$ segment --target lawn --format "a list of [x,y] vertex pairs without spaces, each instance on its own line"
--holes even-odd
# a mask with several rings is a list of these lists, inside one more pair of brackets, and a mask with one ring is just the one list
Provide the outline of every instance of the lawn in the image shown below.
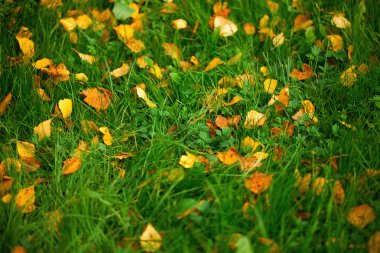
[[317,0],[229,1],[206,0],[182,1],[119,0],[113,1],[3,0],[0,8],[0,252],[351,252],[380,252],[380,68],[380,11],[376,0],[358,1]]

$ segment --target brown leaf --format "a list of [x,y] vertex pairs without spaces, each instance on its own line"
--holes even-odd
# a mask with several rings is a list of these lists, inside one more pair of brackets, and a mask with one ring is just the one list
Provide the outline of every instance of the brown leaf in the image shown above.
[[71,174],[75,172],[80,168],[81,164],[81,159],[76,157],[72,157],[74,158],[69,158],[64,161],[62,169],[62,173],[65,175]]
[[46,73],[51,79],[53,82],[57,83],[61,81],[65,81],[70,80],[70,76],[69,78],[70,73],[67,69],[65,65],[62,63],[61,63],[57,66],[56,66],[53,64],[49,65],[49,67],[47,68],[42,68],[41,71],[42,73]]
[[240,168],[243,170],[248,170],[246,171],[254,170],[259,167],[262,166],[261,160],[257,159],[257,157],[253,155],[245,158],[242,158],[238,161],[240,161]]
[[348,222],[349,222],[356,227],[362,229],[375,220],[376,216],[376,214],[372,207],[366,204],[363,204],[352,208],[346,217]]

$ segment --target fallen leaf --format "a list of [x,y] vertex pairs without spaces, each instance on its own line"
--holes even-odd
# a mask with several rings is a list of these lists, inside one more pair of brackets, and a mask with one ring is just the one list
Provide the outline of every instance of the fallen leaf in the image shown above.
[[10,91],[5,98],[4,98],[0,104],[0,116],[2,116],[5,112],[12,99],[12,94]]
[[243,28],[245,33],[245,34],[250,35],[254,35],[256,33],[256,29],[254,25],[250,23],[245,23]]
[[257,158],[258,160],[262,160],[266,159],[269,155],[268,153],[262,152],[256,152],[253,156]]
[[277,35],[272,39],[272,42],[275,48],[276,47],[280,46],[285,42],[285,38],[283,33],[281,33]]
[[99,130],[103,135],[103,140],[105,145],[110,146],[112,145],[112,139],[113,139],[111,134],[110,133],[109,129],[106,127],[100,127]]
[[266,115],[258,112],[254,110],[252,110],[247,113],[246,119],[244,123],[244,128],[253,129],[254,127],[263,126],[266,120]]
[[67,119],[71,114],[72,112],[72,100],[70,99],[62,99],[64,100],[59,100],[58,105],[59,108],[63,119]]
[[188,152],[186,152],[186,155],[182,155],[180,159],[179,164],[185,168],[192,168],[197,160],[197,156],[194,155]]
[[278,82],[277,80],[273,79],[266,79],[264,82],[264,89],[267,93],[272,94],[273,94],[277,86]]
[[342,186],[342,185],[338,179],[337,181],[335,181],[333,192],[334,200],[337,205],[340,205],[344,203],[345,197],[345,192]]
[[346,218],[347,218],[347,221],[356,227],[362,229],[375,220],[376,216],[376,214],[372,207],[366,204],[363,204],[352,208],[348,214]]
[[151,224],[149,223],[140,237],[140,244],[143,250],[147,252],[155,252],[159,250],[161,246],[162,237],[161,236]]
[[327,38],[330,42],[330,47],[334,52],[339,51],[343,49],[343,39],[340,35],[334,34],[332,35],[328,35],[326,36]]
[[156,78],[161,79],[163,78],[163,75],[161,69],[158,64],[154,63],[156,64],[153,64],[153,68],[151,68],[150,67],[149,72],[152,74],[156,76]]
[[293,27],[293,31],[296,32],[300,30],[305,30],[309,27],[312,26],[313,22],[313,21],[309,19],[309,15],[304,15],[300,14],[295,18]]
[[93,56],[88,54],[84,54],[79,52],[75,50],[74,50],[82,60],[88,62],[90,64],[92,64],[97,60],[96,57]]
[[47,227],[48,231],[52,231],[53,230],[56,232],[58,232],[58,228],[59,224],[62,219],[62,216],[58,210],[55,210],[55,211],[44,213],[44,215],[47,221]]
[[129,49],[134,53],[139,53],[145,49],[145,44],[140,40],[135,38],[130,38],[126,44]]
[[129,65],[125,63],[123,63],[121,67],[114,70],[110,73],[114,78],[118,78],[127,74],[128,74],[128,73],[130,69]]
[[137,96],[145,101],[149,108],[156,108],[157,106],[156,104],[149,99],[144,89],[140,88],[141,87],[135,86],[136,90]]
[[42,101],[51,101],[51,99],[47,94],[44,89],[40,88],[37,89],[37,94],[38,94]]
[[303,69],[304,71],[302,72],[296,69],[292,69],[294,70],[288,75],[291,77],[293,77],[297,79],[298,80],[306,80],[313,76],[314,75],[311,67],[307,64],[303,64]]
[[71,174],[75,172],[80,168],[81,164],[81,159],[76,157],[72,157],[74,158],[69,158],[67,159],[63,162],[62,173],[65,175]]
[[214,19],[214,28],[219,28],[220,30],[220,36],[226,37],[231,36],[237,32],[238,30],[238,29],[237,25],[227,18],[222,16],[216,16]]
[[368,244],[368,252],[371,253],[376,253],[380,252],[380,231],[377,231],[371,236],[369,241]]
[[352,61],[352,54],[354,49],[353,45],[349,45],[347,51],[348,60],[351,61]]
[[252,192],[256,194],[260,194],[266,191],[269,187],[271,183],[273,175],[267,175],[263,173],[259,172],[254,172],[249,178],[245,179],[244,183],[246,188]]
[[319,177],[315,179],[312,186],[312,191],[314,195],[319,196],[322,192],[323,191],[326,184],[326,179],[322,177]]
[[183,29],[185,29],[187,26],[187,21],[183,19],[177,19],[172,21],[172,26],[173,28],[178,30]]
[[109,90],[102,88],[98,87],[100,88],[89,88],[84,90],[80,92],[80,94],[85,96],[84,102],[85,102],[92,107],[96,109],[97,112],[100,112],[102,110],[107,110],[110,104],[112,96]]
[[0,180],[0,195],[3,195],[6,191],[10,190],[13,184],[14,180],[13,178],[7,176],[3,176]]
[[73,17],[70,17],[66,18],[60,19],[60,23],[67,32],[69,32],[73,31],[76,27],[77,25],[75,19]]
[[75,76],[75,78],[79,81],[83,82],[87,82],[88,80],[88,78],[86,74],[82,73],[77,73]]
[[23,141],[17,141],[16,144],[17,151],[19,156],[22,157],[34,157],[35,155],[35,145],[31,143]]
[[92,121],[88,120],[82,120],[81,123],[81,129],[86,133],[92,132],[95,133],[99,131],[99,129],[96,124]]
[[75,19],[75,21],[76,25],[80,28],[84,30],[88,28],[92,23],[92,21],[90,17],[88,15],[84,14],[79,16]]
[[78,145],[76,149],[74,149],[73,154],[73,156],[71,157],[77,158],[81,158],[83,155],[84,154],[90,151],[90,148],[88,147],[88,143],[84,141],[80,140]]
[[4,197],[3,195],[1,199],[3,203],[7,204],[11,202],[12,196],[9,192],[8,194],[5,194]]
[[134,30],[130,25],[126,24],[120,24],[119,26],[115,27],[113,27],[119,39],[123,41],[126,45],[129,39],[130,40],[134,35]]
[[196,66],[199,66],[200,64],[198,58],[197,60],[197,56],[196,58],[193,54],[193,56],[191,56],[190,61],[192,63]]
[[333,25],[334,25],[339,28],[344,29],[351,28],[351,24],[344,16],[344,14],[340,13],[334,15],[331,21]]
[[215,125],[219,128],[224,128],[228,127],[228,122],[227,118],[224,117],[220,115],[219,114],[215,120]]
[[121,152],[123,153],[118,153],[118,154],[111,157],[121,160],[129,158],[135,155],[131,154],[133,153],[127,152]]
[[215,59],[212,59],[206,67],[205,70],[206,72],[211,70],[220,65],[224,63],[221,59],[217,58],[213,58]]
[[19,160],[12,158],[5,158],[0,164],[0,179],[4,177],[6,174],[5,169],[7,169],[9,171],[16,171],[17,173],[21,172],[21,169],[22,165]]
[[234,65],[240,62],[241,58],[243,55],[244,54],[240,52],[230,58],[226,63],[228,65]]
[[11,253],[27,253],[26,249],[22,246],[16,246],[12,248]]
[[296,183],[295,185],[299,194],[301,194],[301,195],[307,192],[309,189],[312,174],[310,173],[306,174],[303,178],[302,176],[297,169],[295,172],[296,179]]
[[224,106],[230,106],[235,104],[242,100],[242,97],[238,96],[234,96],[231,100],[230,102],[226,102],[225,101]]
[[266,66],[262,66],[261,68],[260,66],[260,71],[265,78],[268,74],[268,68]]
[[239,160],[241,156],[240,155],[235,147],[231,147],[230,149],[226,151],[220,152],[217,153],[217,158],[223,163],[227,165],[231,165],[235,163]]
[[45,68],[54,63],[53,62],[51,59],[45,58],[43,58],[39,60],[34,63],[32,63],[32,66],[37,69],[40,69]]
[[269,238],[260,237],[258,238],[261,244],[266,246],[270,248],[264,252],[275,253],[280,253],[281,251],[277,243]]
[[18,193],[15,198],[16,207],[22,211],[24,213],[29,213],[33,211],[36,208],[34,204],[35,200],[35,194],[34,185],[32,185],[32,186],[21,189]]
[[262,166],[261,160],[257,159],[257,157],[253,155],[245,158],[242,158],[238,161],[240,162],[240,166],[241,170],[250,171],[250,170],[254,170]]
[[57,83],[61,81],[65,81],[70,80],[70,73],[66,67],[63,63],[61,63],[57,66],[53,65],[55,64],[50,64],[48,68],[42,68],[41,71],[42,73],[46,73],[50,77],[53,82]]
[[241,144],[242,147],[244,148],[248,146],[252,147],[251,148],[251,152],[254,152],[259,146],[264,147],[264,146],[261,142],[253,140],[251,137],[247,136],[248,137],[245,137]]
[[[63,5],[62,0],[40,0],[40,5],[45,7],[49,9],[52,9]],[[20,251],[19,253],[21,253]]]
[[180,59],[180,51],[178,47],[173,43],[163,43],[162,45],[165,51],[165,54],[175,60],[179,61]]
[[47,120],[42,122],[34,128],[34,132],[38,135],[38,139],[39,141],[46,137],[50,137],[51,133],[51,119],[49,119]]
[[160,11],[161,14],[171,14],[175,13],[178,9],[178,7],[175,3],[171,2],[166,2],[168,3],[165,3],[162,7]]
[[74,44],[77,44],[78,40],[79,39],[77,34],[73,31],[69,32],[69,37],[70,41]]

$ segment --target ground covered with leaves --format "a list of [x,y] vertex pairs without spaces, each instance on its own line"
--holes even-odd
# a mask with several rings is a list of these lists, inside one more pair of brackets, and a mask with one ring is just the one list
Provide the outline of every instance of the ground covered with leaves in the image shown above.
[[249,0],[229,1],[204,0],[190,1],[116,1],[6,0],[0,5],[0,215],[0,252],[332,252],[380,252],[380,158],[380,66],[380,14],[376,1],[312,1],[292,0],[254,1]]

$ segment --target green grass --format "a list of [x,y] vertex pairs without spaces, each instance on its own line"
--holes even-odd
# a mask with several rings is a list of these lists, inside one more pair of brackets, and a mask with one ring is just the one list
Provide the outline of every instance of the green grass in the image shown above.
[[[11,91],[13,98],[6,112],[0,118],[0,160],[11,158],[19,159],[16,149],[16,139],[36,144],[36,156],[42,165],[38,171],[28,172],[24,167],[19,174],[11,167],[6,173],[15,180],[9,192],[13,197],[10,203],[0,203],[0,252],[10,252],[17,244],[31,252],[143,252],[138,243],[146,225],[150,222],[162,236],[161,252],[233,252],[229,241],[237,233],[244,237],[254,252],[271,252],[260,241],[261,236],[275,241],[282,252],[367,252],[369,238],[380,228],[379,217],[362,230],[347,222],[346,216],[352,207],[368,203],[378,215],[380,211],[380,176],[367,176],[367,169],[380,169],[380,110],[371,98],[380,94],[380,62],[379,9],[374,1],[366,1],[366,13],[360,14],[359,1],[303,1],[315,28],[315,38],[323,41],[324,49],[311,57],[317,46],[307,43],[304,31],[292,33],[293,21],[298,14],[287,0],[277,1],[281,6],[277,14],[270,13],[265,1],[238,0],[229,2],[230,18],[239,26],[239,32],[225,39],[209,28],[208,21],[213,13],[213,4],[206,1],[177,1],[180,10],[173,14],[159,14],[163,1],[145,1],[140,8],[147,18],[144,22],[144,33],[138,32],[134,35],[145,43],[146,48],[142,53],[133,54],[108,26],[110,37],[106,44],[100,41],[101,33],[90,29],[78,30],[78,44],[72,44],[67,33],[59,23],[60,17],[66,17],[68,10],[79,9],[88,14],[93,7],[102,10],[113,6],[106,1],[65,1],[63,6],[50,10],[42,7],[35,1],[24,1],[16,13],[17,2],[0,5],[0,101]],[[55,86],[41,83],[53,101],[44,103],[36,93],[32,76],[41,73],[29,63],[14,64],[10,58],[18,58],[21,53],[15,36],[22,25],[30,29],[36,49],[32,62],[47,56],[57,64],[63,62],[72,74],[83,72],[90,78],[87,83],[79,83],[74,77]],[[216,153],[235,146],[243,156],[250,153],[239,146],[246,135],[261,141],[270,155],[257,170],[274,176],[270,187],[263,195],[256,196],[244,187],[244,181],[252,173],[240,170],[238,163],[227,167],[217,160]],[[101,143],[91,147],[91,151],[83,157],[81,169],[70,175],[62,175],[62,162],[71,157],[80,140],[90,143],[95,134],[85,134],[79,125],[82,119],[93,120],[99,127],[108,126],[114,139],[112,147]],[[223,100],[228,101],[237,94],[244,99],[230,108],[215,104],[213,113],[205,102],[206,97],[217,88],[219,79],[224,76],[233,77],[247,72],[255,76],[256,86],[245,85],[242,89],[232,87]],[[319,123],[314,125],[297,124],[293,137],[272,138],[270,129],[280,126],[301,108],[301,100],[312,100]],[[279,17],[285,26],[275,27],[275,34],[283,32],[287,41],[275,49],[270,39],[260,43],[258,34],[247,36],[242,27],[247,21],[258,26],[261,16]],[[63,120],[57,117],[53,118],[52,136],[39,141],[33,130],[39,123],[52,117],[56,103],[65,97],[73,100],[72,127],[67,129]],[[283,113],[277,114],[273,106],[266,105],[271,96],[264,91],[260,69],[263,65],[268,67],[268,77],[279,81],[276,93],[290,83],[290,105]],[[110,90],[113,96],[110,107],[104,112],[98,113],[84,102],[79,93],[88,87],[102,87]],[[37,178],[47,179],[46,183],[35,184],[36,210],[25,215],[16,207],[14,198],[19,190],[33,184]],[[182,167],[177,163],[185,151],[208,158],[212,166],[210,170],[198,162],[175,181],[171,181],[164,175]],[[303,175],[312,172],[312,182],[319,176],[329,181],[320,197],[313,194],[311,185],[305,194],[299,195],[296,187],[295,168]],[[166,56],[161,44],[165,42],[174,43],[181,49],[181,59],[188,61],[194,54],[203,65],[198,69],[183,73],[177,62]],[[214,119],[219,115],[229,117],[238,114],[242,116],[238,129],[229,128],[212,139],[205,119]],[[164,79],[170,82],[169,87],[159,88],[160,81],[136,65],[136,59],[144,53],[161,67],[169,70]],[[340,74],[350,66],[366,63],[371,71],[361,76],[351,89],[340,85]],[[246,129],[242,126],[249,110],[266,113],[268,119],[263,127]],[[288,74],[295,68],[300,69],[307,62],[318,76],[302,81],[293,80]],[[226,61],[239,52],[244,54],[236,65],[222,65],[208,72],[202,70],[216,56]],[[148,97],[158,105],[152,110],[130,90],[141,82],[146,84]],[[339,29],[331,24],[332,11],[345,13],[352,26],[350,31]],[[327,34],[341,34],[345,48],[339,52],[329,51],[326,38]],[[335,180],[340,180],[345,191],[345,201],[340,205],[335,204],[332,192]],[[105,73],[121,66],[124,61],[132,67],[128,75],[115,79]],[[63,216],[56,231],[50,227],[46,213],[57,210]],[[206,201],[198,211],[180,219],[176,219],[191,203]],[[176,31],[171,26],[171,21],[179,18],[187,19],[190,29]],[[99,61],[92,65],[80,60],[74,49],[97,57]],[[273,150],[277,145],[286,151],[285,157],[275,162]],[[121,152],[132,152],[134,156],[120,162],[111,157]],[[339,168],[336,172],[330,164],[330,157],[342,155],[337,160]],[[243,215],[242,209],[245,202],[253,203],[256,197],[258,202]],[[353,60],[349,62],[347,56],[347,45],[354,45]],[[115,163],[126,172],[124,179],[119,177]],[[302,220],[296,217],[300,213],[310,213],[310,218]],[[340,120],[355,126],[356,131],[341,125]],[[198,19],[199,27],[195,35],[190,32]],[[174,126],[178,129],[174,133],[167,130]],[[128,142],[120,141],[128,135]],[[244,252],[241,239],[239,249]]]

